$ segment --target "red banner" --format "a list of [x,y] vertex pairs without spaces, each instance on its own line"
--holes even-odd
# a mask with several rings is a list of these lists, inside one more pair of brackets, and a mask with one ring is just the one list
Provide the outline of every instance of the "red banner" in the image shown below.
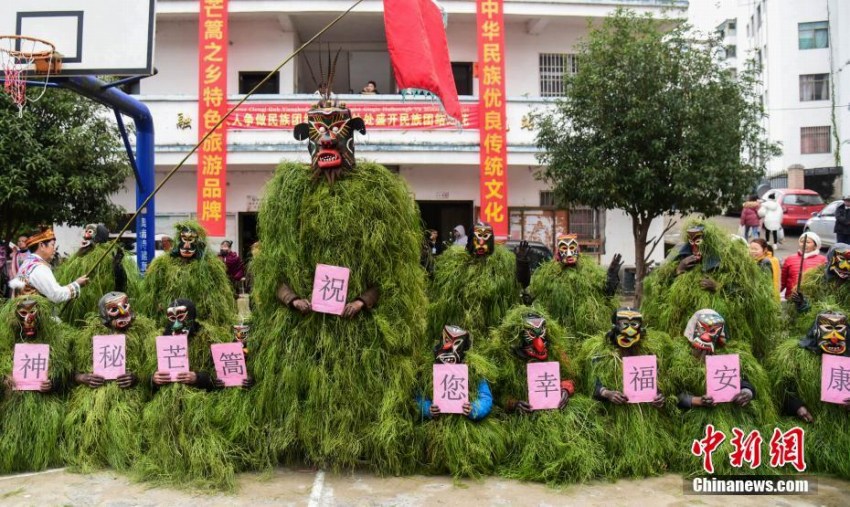
[[503,0],[476,0],[477,19],[479,84],[480,146],[480,219],[491,224],[497,238],[506,239],[508,235],[507,178],[506,117],[505,86],[505,66]]
[[[198,110],[199,126],[198,130],[199,141],[211,130],[227,111],[227,61],[228,35],[228,0],[200,0],[199,33],[199,91]],[[226,164],[227,145],[226,138],[227,125],[223,124],[198,148],[197,191],[197,214],[199,222],[207,231],[210,236],[224,236],[226,232]]]
[[[441,109],[438,103],[358,103],[348,104],[354,116],[362,117],[368,130],[425,130],[454,129],[458,128]],[[307,112],[313,104],[304,102],[280,104],[256,103],[244,104],[228,118],[228,128],[236,130],[277,129],[287,129],[306,121]],[[462,109],[462,128],[475,129],[479,128],[479,104],[463,104]]]

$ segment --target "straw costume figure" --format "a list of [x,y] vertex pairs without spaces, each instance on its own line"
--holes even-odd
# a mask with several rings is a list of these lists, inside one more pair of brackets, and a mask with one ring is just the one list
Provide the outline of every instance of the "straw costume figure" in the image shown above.
[[811,311],[811,306],[820,306],[828,303],[850,311],[850,254],[850,245],[842,243],[837,243],[830,248],[827,254],[827,263],[823,268],[813,269],[806,271],[799,291],[787,296],[793,304],[786,307],[789,311],[793,324],[793,332],[797,337],[807,333],[810,328],[810,323],[817,313]]
[[103,294],[114,291],[126,293],[132,300],[140,296],[142,280],[137,266],[129,257],[125,257],[123,248],[117,244],[112,254],[95,266],[109,247],[109,230],[102,224],[87,224],[83,232],[83,237],[80,248],[73,255],[58,266],[54,273],[60,284],[67,284],[90,272],[88,285],[78,298],[69,301],[60,306],[59,316],[62,320],[72,326],[79,328],[87,326],[86,315],[97,310],[98,301]]
[[[496,417],[489,417],[493,407],[493,399],[489,382],[478,374],[475,363],[469,366],[469,402],[463,406],[464,414],[442,414],[435,400],[430,399],[431,386],[431,371],[424,375],[430,382],[423,382],[423,393],[417,397],[425,434],[426,450],[426,461],[432,473],[449,473],[456,477],[481,477],[495,472],[507,453],[508,439],[503,422]],[[433,364],[465,364],[468,351],[473,347],[472,339],[467,331],[457,326],[445,325],[441,337],[433,351]],[[478,364],[485,359],[480,355],[476,357]],[[445,383],[451,380],[443,379]]]
[[[622,265],[621,256],[617,254],[613,257],[607,271],[590,258],[580,253],[580,247],[575,234],[558,234],[554,261],[541,264],[530,278],[530,284],[527,289],[531,298],[570,331],[582,337],[586,337],[605,330],[607,326],[607,316],[617,308],[616,291],[619,285],[619,270]],[[529,269],[528,261],[518,256],[518,271],[527,273]],[[528,274],[520,274],[520,279],[527,279]]]
[[[47,300],[39,296],[23,296],[7,300],[0,309],[0,372],[3,376],[3,395],[0,404],[0,473],[6,474],[14,472],[36,471],[61,465],[60,443],[65,406],[63,396],[70,383],[72,370],[69,337],[71,329],[52,318],[52,306]],[[49,380],[41,383],[39,390],[31,391],[15,390],[13,377],[13,357],[16,344],[46,344],[50,347],[46,365]],[[28,371],[18,371],[31,378],[45,367],[44,358],[38,355],[29,358],[21,367]]]
[[[102,296],[98,304],[98,313],[90,316],[85,327],[76,333],[73,354],[76,385],[72,390],[64,423],[63,453],[65,461],[74,469],[84,473],[108,467],[121,471],[127,470],[140,458],[142,437],[140,415],[150,394],[150,378],[156,368],[156,357],[152,348],[148,347],[151,337],[157,333],[154,321],[133,312],[128,295],[120,292],[110,292]],[[125,348],[116,350],[114,346],[95,350],[92,342],[93,336],[123,334],[125,338]],[[125,373],[112,381],[92,372],[96,363],[104,367],[125,365]]]
[[[665,385],[664,366],[671,345],[669,336],[661,332],[645,329],[642,314],[631,307],[621,307],[612,313],[610,331],[590,338],[583,342],[578,360],[582,370],[581,390],[601,403],[600,414],[601,424],[605,429],[605,442],[607,457],[604,475],[609,478],[653,476],[665,473],[668,457],[679,450],[674,447],[675,443],[670,437],[672,430],[669,415],[665,409]],[[651,403],[630,404],[623,392],[624,357],[650,355],[656,356],[657,372],[657,395]],[[635,378],[642,373],[636,371],[633,377],[627,372],[628,378]],[[639,435],[639,438],[623,438],[627,435]]]
[[724,316],[725,321],[735,331],[736,341],[750,344],[756,357],[764,357],[778,339],[780,321],[775,317],[781,312],[774,295],[771,280],[749,256],[745,245],[731,239],[711,223],[697,221],[685,226],[688,242],[673,251],[664,264],[650,274],[645,280],[642,313],[654,326],[672,336],[679,335],[693,313],[703,308],[711,308]]
[[[302,461],[337,470],[365,464],[381,474],[398,474],[412,471],[421,457],[421,445],[415,442],[417,409],[414,396],[419,358],[424,352],[425,273],[419,264],[421,238],[420,219],[410,190],[401,179],[379,164],[355,160],[353,133],[365,133],[364,121],[326,94],[307,113],[308,122],[295,126],[295,139],[307,140],[312,164],[281,163],[269,184],[259,212],[259,230],[262,246],[252,265],[257,308],[252,317],[256,348],[254,358],[258,417],[267,427],[272,462]],[[314,280],[318,264],[348,268],[347,292],[337,279]],[[315,312],[310,301],[315,288],[321,300],[344,303],[341,315]],[[327,90],[331,89],[335,65],[331,63]]]

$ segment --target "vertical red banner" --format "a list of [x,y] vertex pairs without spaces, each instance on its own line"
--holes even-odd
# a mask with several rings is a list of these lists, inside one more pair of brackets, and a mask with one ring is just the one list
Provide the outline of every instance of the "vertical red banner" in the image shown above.
[[505,87],[505,58],[503,0],[476,0],[477,26],[479,96],[480,132],[480,219],[491,224],[498,239],[506,239],[508,235],[507,174],[506,106]]
[[[228,0],[200,0],[199,31],[199,74],[198,127],[199,141],[218,123],[227,110]],[[226,123],[222,123],[203,143],[197,151],[198,160],[197,177],[197,210],[198,220],[211,236],[224,236],[226,232]]]

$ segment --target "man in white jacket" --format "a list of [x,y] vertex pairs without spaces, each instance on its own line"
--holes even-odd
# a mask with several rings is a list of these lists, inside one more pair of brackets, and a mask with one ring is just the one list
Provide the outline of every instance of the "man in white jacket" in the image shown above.
[[770,244],[770,236],[773,232],[773,248],[776,249],[779,242],[780,231],[782,228],[783,211],[778,202],[772,198],[763,201],[758,211],[758,215],[763,218],[763,224],[765,232],[765,238]]
[[78,297],[82,286],[88,284],[88,278],[84,276],[65,286],[61,286],[56,280],[49,263],[53,260],[56,250],[56,241],[52,229],[47,228],[29,236],[26,246],[29,251],[14,280],[10,281],[9,285],[17,295],[39,294],[45,297],[53,303],[61,303]]

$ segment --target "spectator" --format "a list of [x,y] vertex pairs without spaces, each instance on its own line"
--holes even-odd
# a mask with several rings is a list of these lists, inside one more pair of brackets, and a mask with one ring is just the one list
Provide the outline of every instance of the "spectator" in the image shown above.
[[848,195],[843,197],[843,202],[835,209],[835,222],[834,231],[836,235],[836,243],[850,243],[850,195]]
[[765,238],[770,244],[770,234],[773,233],[773,248],[776,249],[779,242],[779,238],[782,227],[783,211],[780,205],[772,198],[767,200],[763,201],[758,211],[758,216],[762,217],[764,221]]
[[776,299],[780,300],[781,278],[781,269],[779,260],[775,256],[772,248],[764,239],[756,238],[749,242],[749,251],[751,256],[759,265],[764,271],[770,275],[773,283]]
[[11,249],[11,253],[9,257],[7,273],[10,281],[14,279],[28,252],[26,247],[28,236],[22,235],[18,237],[17,242]]
[[820,254],[821,240],[817,234],[812,232],[804,232],[799,239],[799,247],[798,251],[795,255],[787,257],[782,266],[782,274],[781,287],[785,292],[786,299],[790,298],[791,294],[795,292],[797,287],[798,278],[800,278],[801,261],[803,272],[825,265],[827,262],[826,256]]
[[227,270],[227,274],[233,286],[235,292],[239,294],[239,284],[245,280],[245,266],[238,254],[232,250],[232,241],[228,240],[223,240],[220,245],[219,257],[225,264]]
[[166,235],[162,236],[160,241],[161,245],[161,249],[155,251],[155,258],[161,255],[165,254],[170,253],[173,247],[173,243],[171,237]]
[[759,237],[759,233],[760,221],[758,211],[760,204],[757,197],[753,195],[745,202],[743,204],[740,221],[740,225],[744,228],[743,233],[743,237],[748,241]]
[[319,96],[323,97],[327,95],[328,94],[328,90],[327,83],[323,82],[320,82],[317,89],[313,94]]
[[360,93],[363,95],[375,95],[380,93],[377,90],[376,83],[373,81],[368,81],[366,85],[363,88]]
[[430,229],[427,231],[428,235],[428,241],[430,248],[431,256],[435,256],[441,253],[443,249],[443,245],[438,241],[439,237],[438,231],[434,229]]
[[465,229],[463,225],[458,225],[453,228],[452,234],[454,241],[453,245],[457,246],[461,246],[465,248],[468,242],[468,238],[465,233]]

